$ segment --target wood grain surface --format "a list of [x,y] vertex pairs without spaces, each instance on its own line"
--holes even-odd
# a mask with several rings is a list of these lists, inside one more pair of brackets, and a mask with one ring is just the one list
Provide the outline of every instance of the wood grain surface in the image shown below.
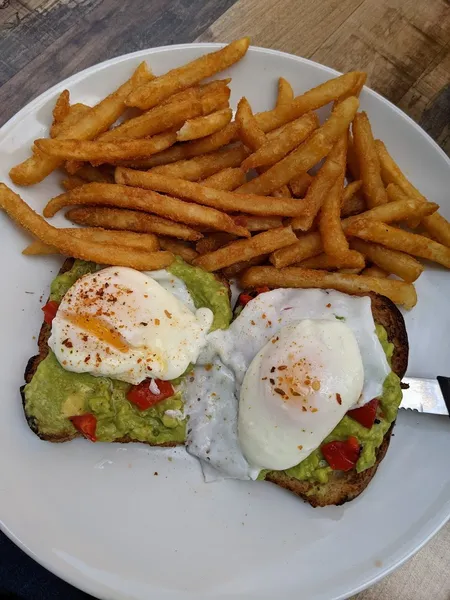
[[[155,46],[196,41],[214,41],[225,42],[244,35],[251,36],[252,44],[281,50],[309,58],[340,70],[363,69],[369,73],[368,85],[388,98],[423,126],[444,150],[450,155],[450,6],[447,0],[122,0],[0,0],[0,126],[32,99],[57,82],[91,65],[125,53]],[[358,600],[450,600],[450,577],[448,567],[450,556],[450,527],[448,526],[410,561],[382,582],[357,596]]]

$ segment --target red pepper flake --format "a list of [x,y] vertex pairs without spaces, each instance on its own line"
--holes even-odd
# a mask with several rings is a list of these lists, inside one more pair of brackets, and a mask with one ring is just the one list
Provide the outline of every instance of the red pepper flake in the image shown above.
[[250,322],[252,326],[253,324],[253,326],[257,324],[254,322],[256,321],[252,320]]
[[301,451],[303,448],[302,444],[301,446],[300,444],[298,447],[298,451],[299,449]]
[[72,348],[73,347],[73,343],[67,338],[61,342],[63,343],[62,344],[68,348]]
[[302,406],[302,410],[303,412],[307,412],[307,408],[304,406]]
[[86,356],[84,360],[85,363],[87,364],[90,360],[91,357],[90,354]]
[[286,395],[284,391],[280,388],[274,388],[275,393],[276,393],[280,395],[284,396]]
[[267,318],[265,313],[262,314],[262,319],[266,319]]
[[314,413],[318,412],[318,409],[317,408],[313,408],[312,407],[311,412]]
[[212,369],[213,365],[211,364],[206,364],[205,367],[204,367],[206,371],[210,371]]
[[328,308],[332,307],[331,306],[331,303],[329,303],[325,306]]
[[173,318],[172,317],[172,315],[169,311],[165,310],[164,311],[164,312],[169,319]]
[[343,404],[342,403],[342,399],[340,394],[338,393],[336,393],[336,399],[339,405]]
[[270,371],[271,373],[275,372],[275,366],[273,366]]
[[279,371],[282,371],[287,369],[287,366],[285,365],[280,365],[278,368]]
[[267,377],[263,377],[262,380],[262,381],[266,381],[268,378]]
[[157,318],[155,318],[154,321],[156,326],[159,326],[160,324],[160,320]]
[[275,385],[275,380],[271,378],[269,381],[270,381],[271,385]]

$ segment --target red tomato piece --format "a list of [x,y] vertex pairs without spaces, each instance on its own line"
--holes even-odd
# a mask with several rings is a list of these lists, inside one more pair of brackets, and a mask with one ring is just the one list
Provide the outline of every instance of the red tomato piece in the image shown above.
[[69,418],[72,423],[77,430],[82,433],[84,437],[94,442],[96,441],[96,430],[97,420],[95,416],[91,413],[87,413],[82,415],[73,416]]
[[46,305],[42,307],[42,311],[44,312],[44,319],[45,323],[51,325],[52,322],[56,315],[59,305],[59,303],[55,301],[49,301]]
[[251,300],[260,294],[263,293],[270,291],[270,290],[268,286],[263,286],[265,287],[260,287],[255,289],[254,291],[247,293],[241,293],[239,297],[239,304],[243,306],[244,306]]
[[354,468],[359,457],[360,449],[360,445],[358,441],[355,437],[351,436],[345,441],[333,441],[321,446],[321,450],[330,467],[334,470],[348,471]]
[[371,429],[373,425],[376,418],[377,409],[379,404],[379,399],[375,398],[360,408],[354,409],[347,412],[347,415],[358,422],[366,428]]
[[141,410],[145,410],[153,406],[159,402],[174,395],[174,390],[170,382],[157,379],[153,380],[159,390],[159,393],[153,393],[150,389],[151,379],[147,379],[139,384],[131,387],[127,394],[127,399]]

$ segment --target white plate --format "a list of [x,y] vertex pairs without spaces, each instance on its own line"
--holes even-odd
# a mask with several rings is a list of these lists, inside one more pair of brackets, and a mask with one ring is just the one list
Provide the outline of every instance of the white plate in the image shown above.
[[[373,482],[361,497],[345,506],[313,509],[271,483],[227,481],[205,485],[197,462],[182,450],[159,450],[140,445],[89,444],[81,439],[61,446],[42,442],[26,427],[18,392],[27,358],[37,351],[35,338],[42,319],[40,307],[61,261],[54,259],[30,259],[19,254],[28,238],[0,214],[2,293],[0,297],[0,380],[3,388],[0,406],[0,512],[3,530],[30,555],[62,578],[96,596],[111,599],[170,599],[242,597],[323,600],[344,598],[375,582],[409,557],[441,527],[450,515],[450,434],[448,419],[400,413],[390,450]],[[148,50],[120,57],[88,69],[57,85],[24,108],[0,132],[0,180],[7,182],[9,168],[26,157],[33,139],[46,135],[55,98],[63,88],[70,88],[73,101],[94,102],[125,80],[140,61],[147,58],[157,74],[219,47],[215,44],[193,44]],[[381,138],[415,184],[449,216],[450,163],[438,146],[407,116],[374,92],[363,90],[360,105],[369,112],[376,136]],[[411,345],[410,374],[420,376],[449,375],[450,354],[448,321],[449,273],[430,267],[418,282],[419,304],[406,316]],[[231,69],[233,106],[245,94],[256,111],[272,108],[279,75],[291,81],[297,94],[337,74],[329,68],[286,54],[252,47],[241,63]],[[27,202],[40,211],[49,197],[59,192],[56,174],[37,186],[19,191]]]

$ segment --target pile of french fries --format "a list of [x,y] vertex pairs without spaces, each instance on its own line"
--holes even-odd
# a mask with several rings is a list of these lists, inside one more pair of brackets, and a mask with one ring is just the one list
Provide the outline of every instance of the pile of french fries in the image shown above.
[[[63,193],[51,199],[42,210],[46,219],[67,206],[66,219],[79,227],[54,228],[6,186],[0,183],[0,207],[37,238],[23,252],[30,255],[55,253],[148,271],[169,266],[175,255],[210,272],[220,271],[228,278],[238,277],[241,287],[333,288],[350,294],[375,291],[410,309],[418,301],[413,283],[424,269],[417,256],[450,268],[450,223],[437,212],[438,205],[427,200],[407,179],[380,140],[375,140],[367,114],[359,111],[359,96],[367,75],[356,71],[339,76],[295,97],[290,83],[280,77],[275,108],[255,115],[246,97],[240,100],[235,115],[229,105],[231,78],[202,82],[244,58],[250,42],[247,37],[156,77],[143,62],[126,82],[94,107],[70,103],[69,91],[62,92],[55,105],[49,139],[36,139],[30,158],[10,170],[12,182],[23,187],[37,184],[56,169],[64,169]],[[322,125],[314,111],[333,102],[331,114]]]

